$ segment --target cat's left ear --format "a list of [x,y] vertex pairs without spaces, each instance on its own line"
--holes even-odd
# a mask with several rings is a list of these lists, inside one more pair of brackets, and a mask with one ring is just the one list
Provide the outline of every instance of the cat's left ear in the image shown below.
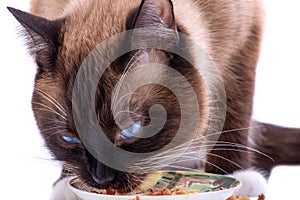
[[134,24],[133,28],[144,28],[154,26],[159,28],[160,27],[171,29],[175,31],[177,31],[175,19],[174,12],[173,4],[171,0],[143,0],[141,4],[135,17]]
[[28,47],[30,52],[36,59],[36,61],[40,68],[42,65],[44,69],[48,66],[54,64],[56,59],[59,46],[59,34],[61,26],[62,26],[63,20],[53,20],[53,21],[25,12],[9,7],[8,9],[24,28],[25,39],[27,40]]

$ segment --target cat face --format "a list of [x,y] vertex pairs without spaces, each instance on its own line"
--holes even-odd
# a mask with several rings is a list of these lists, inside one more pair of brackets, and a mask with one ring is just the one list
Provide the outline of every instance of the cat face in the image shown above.
[[[177,29],[173,13],[172,1],[146,1],[140,5],[136,4],[123,6],[119,13],[104,12],[96,12],[93,7],[99,7],[98,3],[91,3],[85,11],[75,10],[64,18],[52,21],[13,9],[10,10],[25,28],[28,39],[28,45],[31,52],[35,57],[38,67],[32,101],[32,107],[38,126],[47,146],[57,160],[62,161],[67,170],[77,175],[86,185],[98,188],[112,188],[122,193],[129,192],[138,186],[145,178],[146,174],[164,167],[156,159],[151,170],[146,166],[148,162],[133,165],[130,172],[117,170],[96,159],[83,142],[81,137],[83,133],[79,134],[74,121],[73,111],[74,105],[72,99],[74,84],[77,74],[84,59],[97,45],[115,34],[131,29],[155,26],[163,31],[169,29],[176,33]],[[184,59],[167,51],[156,49],[140,49],[125,53],[112,62],[100,78],[95,95],[95,111],[99,125],[111,143],[117,147],[129,152],[140,153],[148,153],[161,149],[172,141],[176,135],[182,118],[180,102],[174,92],[160,84],[148,84],[137,88],[131,93],[125,93],[121,96],[115,95],[116,88],[120,85],[120,81],[124,75],[139,69],[139,65],[153,63],[171,66],[175,70],[182,74],[196,92],[199,109],[203,119],[208,117],[205,111],[207,106],[203,83],[195,68]],[[150,137],[140,137],[147,126],[159,118],[160,114],[150,116],[149,111],[153,105],[160,105],[165,109],[166,117],[163,127]],[[170,78],[165,72],[158,68],[149,73],[137,73],[140,78],[151,76],[158,77],[168,83]],[[122,40],[102,51],[100,55],[112,54],[116,53],[120,47],[118,45],[129,41]],[[128,108],[123,110],[122,99],[130,95]],[[195,135],[205,131],[197,124]],[[131,121],[124,126],[120,126],[119,122],[126,121],[126,116]],[[196,122],[200,124],[199,118],[193,118]],[[106,152],[108,156],[115,157],[110,152]],[[169,153],[176,157],[176,151]],[[173,86],[180,88],[182,83],[178,82],[178,86]],[[105,5],[100,6],[105,10]],[[119,112],[114,112],[115,107]],[[186,99],[190,98],[188,93]],[[96,13],[90,14],[93,10]]]

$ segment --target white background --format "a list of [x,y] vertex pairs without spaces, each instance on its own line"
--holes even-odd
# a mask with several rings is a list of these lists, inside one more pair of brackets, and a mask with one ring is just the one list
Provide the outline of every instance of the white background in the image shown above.
[[[22,40],[18,38],[17,31],[18,24],[6,9],[6,5],[28,11],[28,0],[19,1],[15,0],[0,0],[0,7],[0,50],[1,56],[0,79],[0,131],[1,135],[0,146],[1,163],[0,168],[0,199],[26,199],[39,200],[48,199],[52,182],[58,177],[60,172],[58,167],[50,158],[39,136],[31,110],[31,96],[35,71],[35,66],[26,51]],[[300,127],[300,95],[299,91],[300,81],[300,2],[295,0],[266,0],[266,29],[261,57],[258,68],[254,112],[254,118],[263,121],[293,127]],[[295,199],[299,183],[296,179],[300,180],[300,168],[287,167],[276,169],[271,178],[268,194],[269,199],[284,199],[283,194],[287,192]]]

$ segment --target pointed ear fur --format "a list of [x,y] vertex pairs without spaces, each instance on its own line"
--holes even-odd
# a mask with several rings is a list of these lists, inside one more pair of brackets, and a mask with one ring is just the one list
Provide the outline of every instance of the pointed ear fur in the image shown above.
[[25,12],[9,7],[8,9],[24,28],[24,34],[27,41],[28,47],[32,55],[35,56],[37,64],[40,66],[41,65],[44,67],[48,66],[54,63],[56,59],[60,39],[59,38],[59,33],[63,20],[57,20],[51,21],[44,18],[33,15],[29,13]]
[[[164,47],[169,46],[171,47],[178,42],[178,37],[176,24],[174,14],[173,5],[171,0],[143,0],[138,10],[135,15],[133,28],[154,28],[153,31],[154,32],[146,30],[145,34],[143,31],[134,33],[131,39],[135,41],[135,43],[144,43],[147,48],[147,44],[151,44],[154,46],[158,46],[163,45]],[[157,63],[166,64],[170,58],[170,54],[164,51],[159,50],[154,48],[155,49],[144,49],[139,50],[137,56],[141,63]],[[150,35],[146,34],[150,33]],[[152,38],[155,37],[155,39]]]
[[140,6],[136,15],[134,24],[134,28],[143,28],[151,26],[155,26],[167,28],[171,29],[176,30],[176,26],[173,8],[173,4],[172,4],[171,0],[143,0]]

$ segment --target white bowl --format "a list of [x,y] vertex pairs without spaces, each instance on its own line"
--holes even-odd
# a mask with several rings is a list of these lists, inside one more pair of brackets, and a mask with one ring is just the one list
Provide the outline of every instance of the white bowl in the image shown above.
[[[218,175],[205,173],[193,172],[172,171],[163,173],[181,173],[184,177],[191,176],[199,176],[206,177],[211,182],[208,185],[206,180],[205,183],[200,181],[196,183],[198,188],[203,188],[196,191],[198,192],[185,195],[171,195],[151,196],[147,196],[142,194],[128,195],[111,195],[91,193],[86,191],[80,190],[73,186],[72,182],[74,178],[73,176],[68,182],[68,186],[72,192],[73,192],[80,198],[84,200],[137,200],[135,199],[144,200],[224,200],[232,195],[233,195],[234,191],[238,190],[241,186],[241,182],[237,180],[230,176]],[[218,187],[222,187],[222,190],[219,190]],[[137,195],[140,198],[136,198]]]

